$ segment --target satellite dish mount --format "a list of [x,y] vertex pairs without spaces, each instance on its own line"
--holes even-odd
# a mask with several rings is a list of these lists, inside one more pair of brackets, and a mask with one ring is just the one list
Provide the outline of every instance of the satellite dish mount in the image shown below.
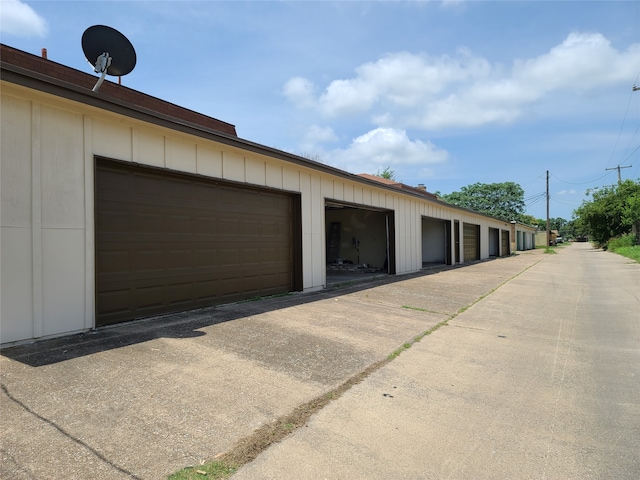
[[108,52],[103,52],[97,59],[94,66],[94,72],[102,74],[92,90],[94,92],[98,90],[103,82],[106,75],[108,67],[110,66],[112,61],[112,57],[110,57]]
[[136,62],[136,54],[132,45],[126,37],[116,30],[110,27],[101,25],[95,25],[84,31],[82,38],[82,47],[86,58],[93,67],[95,73],[101,73],[101,76],[91,91],[97,92],[102,84],[106,75],[118,76],[122,76],[131,72],[135,66]]

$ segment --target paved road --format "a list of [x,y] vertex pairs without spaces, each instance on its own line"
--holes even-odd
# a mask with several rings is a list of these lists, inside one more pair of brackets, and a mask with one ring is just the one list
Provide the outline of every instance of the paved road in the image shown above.
[[640,344],[640,265],[578,243],[550,256],[537,249],[507,258],[389,278],[324,291],[223,306],[143,321],[2,351],[0,358],[0,478],[13,480],[54,479],[161,479],[187,465],[196,465],[230,449],[256,429],[292,412],[295,408],[330,391],[382,359],[410,339],[447,319],[448,323],[320,411],[308,423],[236,474],[237,479],[568,478],[640,478],[639,348]]
[[532,266],[410,349],[314,416],[309,423],[241,469],[232,479],[452,479],[526,478],[545,479],[640,479],[640,265],[613,254],[593,249],[590,244],[574,244]]

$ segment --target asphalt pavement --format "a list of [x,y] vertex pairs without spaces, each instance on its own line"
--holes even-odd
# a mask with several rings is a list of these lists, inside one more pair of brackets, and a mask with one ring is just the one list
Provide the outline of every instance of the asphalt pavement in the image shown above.
[[317,413],[304,425],[239,470],[232,479],[519,478],[639,478],[640,466],[640,291],[640,265],[584,244],[574,244],[551,256],[537,249],[506,258],[341,286],[322,291],[230,305],[126,324],[85,334],[3,350],[0,359],[0,479],[161,479],[181,468],[199,464],[225,452],[260,427],[337,387],[443,320],[449,323],[409,348]]

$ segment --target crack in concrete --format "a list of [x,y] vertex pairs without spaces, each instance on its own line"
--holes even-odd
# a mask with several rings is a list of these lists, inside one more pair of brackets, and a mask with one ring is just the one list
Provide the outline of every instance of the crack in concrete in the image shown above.
[[14,397],[3,383],[0,383],[0,387],[4,393],[9,399],[28,413],[59,431],[62,435],[75,443],[88,450],[94,455],[114,469],[136,480],[142,480],[140,477],[122,467],[118,466],[92,447],[81,440],[72,435],[53,421],[41,415],[34,411],[28,406],[20,400]]

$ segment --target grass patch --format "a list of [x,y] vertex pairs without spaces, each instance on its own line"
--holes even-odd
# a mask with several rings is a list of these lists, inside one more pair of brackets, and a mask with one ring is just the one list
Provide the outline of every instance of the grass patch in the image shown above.
[[[168,477],[168,480],[192,480],[205,479],[226,480],[230,477],[243,465],[248,464],[271,445],[282,440],[298,428],[305,426],[311,417],[331,402],[339,398],[352,387],[361,382],[378,370],[389,363],[414,344],[446,325],[451,320],[492,293],[506,283],[522,273],[520,272],[502,283],[485,295],[479,298],[469,306],[461,308],[459,311],[408,341],[385,358],[371,365],[336,388],[298,407],[288,414],[254,431],[251,435],[240,440],[227,452],[217,455],[215,460],[197,467],[188,467]],[[439,313],[416,307],[402,306],[404,308],[431,313]],[[532,264],[523,271],[527,270],[533,266]]]
[[383,366],[390,360],[384,359],[373,364],[338,387],[296,408],[289,414],[279,418],[275,421],[261,427],[250,436],[241,440],[228,452],[221,456],[219,460],[230,466],[237,465],[243,465],[253,460],[270,445],[281,440],[296,429],[305,425],[311,416],[339,397],[353,386],[359,383]]
[[441,312],[438,312],[422,308],[418,307],[414,307],[405,305],[401,308],[408,309],[418,311],[435,314],[441,314]]
[[188,467],[173,474],[168,477],[168,480],[193,480],[195,479],[226,480],[237,471],[237,467],[229,465],[220,461],[215,461],[210,463],[196,467]]
[[[396,358],[403,352],[408,349],[412,347],[412,345],[421,341],[425,337],[429,335],[447,324],[451,319],[455,317],[455,315],[445,320],[440,322],[426,331],[417,336],[410,342],[405,343],[399,348],[395,350],[388,356],[388,360],[392,360]],[[421,310],[420,308],[414,308],[417,310]],[[402,307],[405,308],[412,308],[410,307]]]
[[628,258],[636,262],[640,263],[640,246],[636,245],[637,246],[631,246],[621,247],[613,249],[610,249],[610,251]]
[[634,245],[635,241],[635,236],[631,234],[627,234],[617,238],[611,239],[607,244],[607,250],[623,256],[640,263],[640,245]]

